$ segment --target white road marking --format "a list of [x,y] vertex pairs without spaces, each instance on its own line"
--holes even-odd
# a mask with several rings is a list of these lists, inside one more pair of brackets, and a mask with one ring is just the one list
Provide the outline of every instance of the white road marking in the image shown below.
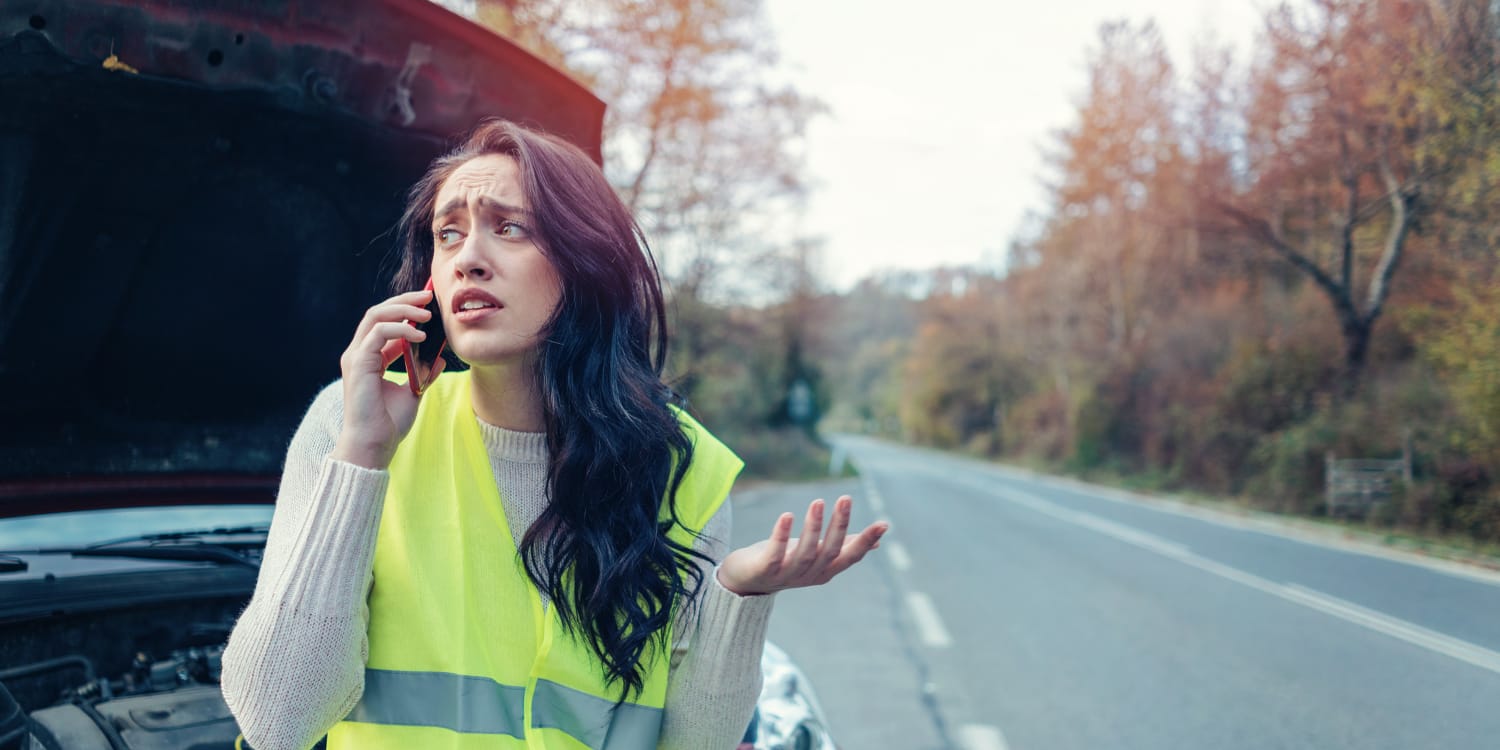
[[905,572],[911,568],[911,558],[905,548],[898,542],[890,541],[882,544],[892,564],[897,571]]
[[1293,603],[1299,604],[1363,627],[1495,673],[1500,674],[1500,653],[1295,584],[1280,584],[1192,553],[1188,548],[1088,513],[1064,508],[1034,495],[1017,490],[1007,489],[999,494],[1004,499],[1070,523],[1087,528]]
[[1067,522],[1086,527],[1128,543],[1174,557],[1191,554],[1186,546],[1165,540],[1150,534],[1092,514],[1068,509],[1021,491],[1006,490],[1003,497],[1016,503]]
[[1500,674],[1500,655],[1478,646],[1357,605],[1295,584],[1287,584],[1285,588],[1288,598],[1300,601],[1308,606],[1429,650],[1443,654],[1481,668]]
[[1500,586],[1500,572],[1364,542],[1343,537],[1348,531],[1331,528],[1321,528],[1310,522],[1258,514],[1249,515],[1189,504],[1179,500],[1142,494],[1094,484],[1071,478],[1051,476],[1005,466],[987,465],[983,469],[1014,479],[1055,486],[1111,502],[1191,518],[1223,527],[1269,535],[1361,555],[1420,567],[1454,577],[1492,586]]
[[925,645],[934,648],[945,648],[952,645],[952,639],[942,622],[930,598],[920,592],[908,592],[907,597],[907,605],[918,628],[920,638]]
[[997,727],[985,725],[971,724],[959,726],[958,735],[959,744],[963,750],[1009,750],[1003,734]]

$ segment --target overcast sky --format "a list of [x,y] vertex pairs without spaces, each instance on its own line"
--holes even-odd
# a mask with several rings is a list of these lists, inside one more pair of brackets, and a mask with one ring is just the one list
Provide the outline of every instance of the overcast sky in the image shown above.
[[1236,46],[1236,65],[1243,65],[1267,0],[1044,0],[1028,2],[929,0],[896,3],[884,0],[768,0],[767,9],[787,71],[801,90],[825,100],[833,112],[814,124],[809,136],[810,174],[818,186],[801,219],[800,230],[826,239],[822,274],[835,288],[844,289],[876,269],[998,262],[1028,211],[1044,209],[1042,150],[1050,133],[1071,123],[1086,82],[1086,55],[1102,22],[1120,18],[1157,20],[1180,76],[1190,64],[1194,40],[1209,33]]

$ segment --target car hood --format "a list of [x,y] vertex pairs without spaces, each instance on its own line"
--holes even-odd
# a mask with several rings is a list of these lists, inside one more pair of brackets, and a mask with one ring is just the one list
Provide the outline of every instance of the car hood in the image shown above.
[[291,432],[318,389],[338,376],[338,358],[363,310],[386,295],[392,229],[407,189],[445,145],[486,115],[516,119],[563,136],[599,158],[604,105],[580,84],[486,29],[425,0],[52,2],[20,1],[0,5],[0,295],[0,516],[141,504],[271,501]]

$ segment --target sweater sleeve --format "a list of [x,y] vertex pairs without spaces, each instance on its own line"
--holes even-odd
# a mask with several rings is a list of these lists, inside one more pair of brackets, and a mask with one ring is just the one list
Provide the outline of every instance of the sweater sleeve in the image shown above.
[[337,381],[319,393],[290,444],[276,506],[254,595],[234,628],[224,653],[221,685],[225,700],[248,743],[261,750],[299,750],[310,747],[350,711],[362,696],[364,669],[368,654],[366,598],[371,584],[375,544],[389,474],[329,459],[342,421],[342,385]]
[[[704,564],[704,580],[697,599],[686,608],[676,633],[671,673],[668,685],[659,750],[733,750],[744,736],[762,684],[760,659],[775,595],[742,597],[727,590],[718,582],[716,566]],[[707,524],[696,548],[717,562],[726,555],[732,518],[728,499]]]

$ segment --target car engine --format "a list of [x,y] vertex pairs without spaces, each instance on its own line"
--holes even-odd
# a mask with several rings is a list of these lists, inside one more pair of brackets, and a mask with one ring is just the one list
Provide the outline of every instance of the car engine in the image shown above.
[[[197,649],[172,654],[170,658],[152,662],[143,654],[138,669],[117,679],[103,679],[79,684],[63,702],[29,713],[22,742],[10,746],[25,750],[49,748],[202,748],[232,748],[238,731],[216,686],[220,647],[207,650]],[[57,661],[69,666],[83,658],[72,657]],[[126,691],[121,696],[113,693],[118,685]]]
[[239,731],[224,702],[218,686],[224,641],[244,600],[235,598],[191,605],[182,603],[159,608],[153,613],[100,613],[51,619],[47,627],[7,628],[4,650],[23,649],[32,654],[49,654],[48,658],[0,670],[0,750],[242,750],[249,745],[235,743]]

